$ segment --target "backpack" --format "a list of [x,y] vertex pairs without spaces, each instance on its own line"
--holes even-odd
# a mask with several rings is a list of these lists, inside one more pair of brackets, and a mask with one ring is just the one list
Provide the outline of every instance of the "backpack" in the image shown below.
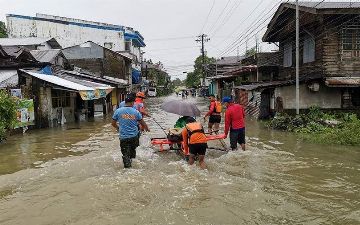
[[[205,132],[201,124],[197,122],[193,122],[195,123],[190,123],[185,126],[185,127],[187,130],[188,143],[189,141],[190,143],[190,138],[193,134],[198,133],[203,133],[205,136]],[[194,128],[191,127],[194,126]]]
[[217,101],[215,101],[215,107],[214,112],[217,113],[221,113],[222,111],[222,106],[221,102]]

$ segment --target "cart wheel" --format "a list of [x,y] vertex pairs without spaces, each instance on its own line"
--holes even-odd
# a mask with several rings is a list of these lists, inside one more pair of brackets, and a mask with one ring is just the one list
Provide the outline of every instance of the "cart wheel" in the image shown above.
[[187,155],[185,156],[184,157],[185,161],[188,162],[189,160],[189,156]]

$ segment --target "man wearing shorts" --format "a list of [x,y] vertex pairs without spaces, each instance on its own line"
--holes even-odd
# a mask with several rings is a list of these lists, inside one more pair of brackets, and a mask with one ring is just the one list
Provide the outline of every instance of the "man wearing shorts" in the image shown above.
[[136,149],[139,145],[139,132],[138,123],[143,126],[145,131],[150,131],[147,125],[143,119],[141,113],[137,110],[133,108],[135,97],[130,95],[128,95],[125,100],[125,106],[117,109],[114,113],[113,117],[112,126],[116,128],[119,132],[120,144],[121,150],[123,157],[123,163],[125,168],[130,168],[132,163],[132,159],[136,158]]
[[200,168],[205,169],[206,165],[204,161],[205,156],[207,147],[207,139],[202,126],[200,122],[196,122],[195,118],[189,117],[186,122],[187,123],[185,127],[182,132],[183,140],[183,145],[185,152],[185,154],[190,153],[188,164],[189,162],[189,165],[193,165],[195,161],[195,157],[198,156],[199,158],[199,164]]
[[221,109],[221,102],[217,101],[214,95],[210,95],[209,99],[210,101],[209,111],[207,113],[204,118],[205,119],[209,116],[208,131],[210,134],[213,132],[213,128],[214,126],[214,131],[216,134],[219,130],[219,126],[221,121],[221,110],[218,109]]
[[227,109],[226,108],[225,117],[225,130],[224,132],[226,137],[227,137],[230,130],[230,141],[231,149],[233,150],[237,150],[237,144],[240,144],[243,151],[245,151],[245,114],[244,109],[241,105],[237,104],[234,104],[232,98],[230,97],[223,97],[223,102]]

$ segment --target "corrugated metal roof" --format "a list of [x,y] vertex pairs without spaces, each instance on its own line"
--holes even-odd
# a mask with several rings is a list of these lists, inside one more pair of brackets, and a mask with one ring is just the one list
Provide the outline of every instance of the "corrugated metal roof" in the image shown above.
[[91,91],[95,89],[90,87],[89,87],[61,78],[57,76],[51,75],[47,75],[34,72],[30,72],[25,70],[20,70],[23,72],[31,76],[47,82],[58,86],[73,90],[80,91]]
[[[318,9],[334,9],[353,8],[360,8],[360,2],[323,2],[319,1],[317,2],[299,2],[299,6],[304,7],[306,7]],[[289,4],[296,5],[294,4],[296,3],[292,2],[287,3]]]
[[229,71],[224,73],[224,75],[232,75],[230,74],[234,75],[239,74],[245,72],[252,72],[257,71],[257,66],[255,65],[251,65],[247,66],[243,66],[239,68],[232,70]]
[[90,81],[82,79],[80,79],[70,75],[67,75],[63,73],[64,74],[55,75],[61,78],[78,84],[88,86],[86,87],[91,87],[97,89],[111,89],[112,87],[108,85],[100,83]]
[[32,55],[28,49],[22,47],[16,46],[4,46],[3,49],[8,55],[16,58],[17,59],[21,56],[26,58],[26,60],[31,61],[36,61],[36,60]]
[[17,70],[0,70],[0,88],[13,87],[18,85],[18,77]]
[[240,64],[241,60],[245,57],[241,56],[225,56],[227,57],[223,57],[216,61],[217,66],[218,65],[229,64]]
[[360,77],[332,77],[330,78],[326,78],[325,83],[327,86],[332,87],[360,87]]
[[34,56],[34,57],[37,61],[42,62],[50,62],[56,58],[57,56],[61,51],[60,49],[51,49],[47,50],[33,50],[29,52]]
[[[328,14],[359,14],[360,2],[331,2],[319,1],[313,2],[307,1],[299,2],[299,10],[302,11],[313,14],[323,13]],[[296,7],[296,2],[292,2],[282,3],[279,7],[268,25],[268,28],[262,39],[265,42],[279,42],[279,35],[276,35],[278,29],[282,27],[284,22],[284,18],[279,17],[289,8],[294,10]],[[287,16],[287,20],[292,17]],[[277,27],[278,20],[280,22]]]
[[23,46],[36,45],[40,45],[46,42],[51,40],[53,38],[43,38],[33,37],[30,37],[26,38],[0,38],[0,45],[5,46]]
[[103,78],[108,80],[113,81],[118,83],[127,85],[128,83],[128,81],[123,79],[117,78],[106,76],[103,77]]
[[[123,79],[120,79],[116,78],[108,79],[110,77],[104,76],[103,78],[99,77],[96,76],[89,73],[80,72],[74,71],[60,70],[59,73],[67,75],[74,76],[81,78],[94,80],[100,82],[108,83],[112,85],[122,85],[123,83],[124,82],[119,81]],[[127,84],[128,84],[127,80],[126,83]]]
[[279,86],[288,85],[293,83],[293,81],[289,80],[291,81],[276,81],[260,83],[249,84],[247,85],[242,85],[234,87],[235,89],[250,90],[254,90],[260,88],[274,87]]
[[126,58],[127,58],[127,59],[132,61],[134,57],[131,53],[127,52],[121,52],[117,51],[116,53],[117,53],[122,56]]

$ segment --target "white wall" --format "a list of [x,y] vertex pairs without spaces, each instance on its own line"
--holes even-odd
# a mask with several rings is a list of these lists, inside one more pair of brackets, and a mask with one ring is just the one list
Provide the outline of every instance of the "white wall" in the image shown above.
[[[313,92],[304,84],[300,84],[300,109],[306,109],[312,106],[317,106],[321,108],[328,109],[332,109],[341,108],[341,90],[338,88],[330,88],[324,85],[320,85],[320,88],[318,92]],[[282,96],[284,109],[296,109],[295,94],[295,85],[291,86],[277,87],[275,90],[275,99]]]
[[90,40],[98,44],[103,46],[105,42],[112,42],[113,46],[112,50],[117,51],[125,51],[124,32],[120,31],[106,30],[80,26],[76,25],[69,25],[60,23],[56,23],[45,21],[13,17],[7,17],[8,27],[7,27],[9,36],[14,38],[19,37],[54,37],[60,44],[63,48],[71,46],[80,44]]

